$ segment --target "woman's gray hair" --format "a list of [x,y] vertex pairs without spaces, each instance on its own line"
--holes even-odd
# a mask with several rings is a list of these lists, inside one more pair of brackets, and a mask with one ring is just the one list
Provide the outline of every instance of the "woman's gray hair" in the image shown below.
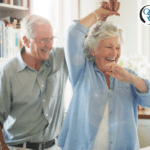
[[21,40],[24,45],[23,38],[25,36],[28,38],[35,38],[36,36],[36,32],[35,28],[38,26],[40,26],[46,23],[47,23],[51,25],[49,20],[46,19],[40,16],[36,15],[29,15],[25,17],[24,17],[22,21],[21,22]]
[[89,34],[85,40],[83,48],[84,49],[84,53],[86,57],[89,61],[94,61],[95,57],[91,55],[90,50],[90,49],[94,51],[96,50],[99,44],[99,42],[107,38],[111,38],[117,36],[118,34],[120,38],[122,43],[123,43],[123,39],[122,30],[111,22],[105,22],[99,21],[95,23],[92,27],[89,33]]

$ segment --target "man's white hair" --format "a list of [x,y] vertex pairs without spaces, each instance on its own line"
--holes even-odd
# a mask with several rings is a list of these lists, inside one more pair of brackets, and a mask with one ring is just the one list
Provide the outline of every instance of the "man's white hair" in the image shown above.
[[46,23],[47,23],[51,25],[49,20],[46,19],[40,16],[36,15],[29,15],[25,17],[24,17],[22,21],[21,22],[21,40],[24,45],[23,38],[25,36],[28,38],[35,38],[36,36],[36,32],[35,28],[38,26],[40,26]]
[[118,34],[120,38],[122,43],[123,43],[123,39],[122,30],[111,22],[105,22],[99,21],[95,23],[92,27],[89,33],[89,34],[85,40],[84,45],[83,47],[86,58],[90,61],[94,61],[95,58],[91,55],[90,50],[94,50],[93,51],[97,50],[97,48],[99,44],[99,42],[107,38],[111,38],[117,36]]

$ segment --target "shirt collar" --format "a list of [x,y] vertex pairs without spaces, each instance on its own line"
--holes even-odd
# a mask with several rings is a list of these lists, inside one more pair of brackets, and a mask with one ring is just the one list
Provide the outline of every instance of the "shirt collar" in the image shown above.
[[26,65],[27,66],[25,62],[23,60],[21,54],[25,51],[25,47],[23,46],[21,49],[21,50],[17,56],[18,61],[17,66],[17,72],[22,71],[24,68],[25,70]]
[[[21,49],[21,50],[17,56],[18,61],[17,66],[17,72],[19,72],[25,69],[27,65],[23,60],[21,54],[25,51],[25,47],[24,45]],[[46,65],[50,66],[50,58],[45,61],[43,63],[41,67],[44,66],[46,66]],[[43,67],[42,71],[44,68],[46,67]]]
[[[95,70],[95,71],[100,72],[103,77],[105,75],[96,67],[96,63],[94,62],[93,61],[93,66]],[[111,76],[108,78],[112,79],[115,78]]]

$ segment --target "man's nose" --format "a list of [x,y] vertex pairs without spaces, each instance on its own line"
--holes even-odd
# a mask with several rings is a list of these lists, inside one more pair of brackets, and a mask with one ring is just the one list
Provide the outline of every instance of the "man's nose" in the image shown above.
[[53,42],[48,42],[47,44],[46,42],[46,47],[50,48],[51,50],[53,47]]

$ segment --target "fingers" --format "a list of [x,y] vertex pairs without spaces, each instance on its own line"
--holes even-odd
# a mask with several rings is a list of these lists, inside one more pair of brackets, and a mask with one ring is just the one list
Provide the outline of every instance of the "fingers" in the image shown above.
[[101,20],[106,19],[108,19],[106,18],[113,15],[120,16],[120,14],[119,13],[115,11],[111,11],[103,8],[101,8],[101,13],[100,11],[101,17],[100,16]]
[[117,74],[112,72],[106,72],[107,75],[108,73],[108,75],[113,77],[116,78],[117,78]]
[[110,68],[117,68],[121,66],[119,66],[115,63],[108,63],[110,64],[106,64],[105,67]]
[[109,0],[109,6],[110,10],[114,11],[117,10],[118,6],[118,0]]
[[120,8],[120,3],[119,1],[117,7],[116,11],[118,11]]
[[110,10],[108,2],[101,2],[101,6],[96,10],[96,12],[98,15],[100,20],[104,21],[104,23],[107,19],[107,17],[114,15],[119,16],[121,15],[117,12],[118,11],[120,7],[120,3],[118,3],[118,4],[117,11],[115,11]]
[[115,63],[108,63],[110,64],[106,64],[105,66],[109,72],[114,73],[121,73],[123,68],[119,66]]

